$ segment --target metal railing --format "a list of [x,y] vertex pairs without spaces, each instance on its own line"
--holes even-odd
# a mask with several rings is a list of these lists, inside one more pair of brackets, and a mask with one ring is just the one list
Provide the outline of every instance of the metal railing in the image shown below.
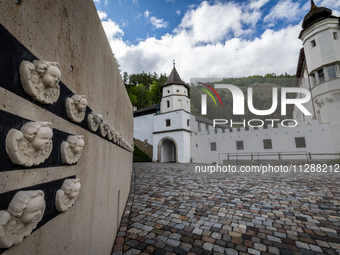
[[[305,151],[300,151],[296,152],[293,151],[289,152],[260,152],[238,153],[219,153],[218,156],[219,164],[221,164],[221,156],[224,155],[228,155],[222,159],[222,163],[223,165],[223,160],[236,160],[236,161],[238,165],[239,160],[245,160],[258,161],[259,163],[264,160],[280,160],[282,165],[282,163],[284,159],[289,160],[306,160],[306,164],[310,162],[308,161],[313,159],[313,155],[316,156],[335,156],[333,157],[334,159],[337,155],[338,157],[340,155],[336,153],[313,153]],[[300,156],[303,156],[299,158],[296,158]]]

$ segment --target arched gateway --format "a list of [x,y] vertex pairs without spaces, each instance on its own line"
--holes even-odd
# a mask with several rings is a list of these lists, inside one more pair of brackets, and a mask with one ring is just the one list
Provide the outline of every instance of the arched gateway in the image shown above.
[[158,144],[158,151],[157,155],[158,155],[157,161],[163,163],[168,162],[172,162],[177,163],[178,161],[178,147],[176,142],[173,138],[169,137],[165,137],[161,139]]

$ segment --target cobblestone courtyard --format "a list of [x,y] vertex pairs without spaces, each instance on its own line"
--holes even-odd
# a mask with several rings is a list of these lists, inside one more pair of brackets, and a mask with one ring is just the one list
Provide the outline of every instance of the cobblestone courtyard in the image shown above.
[[113,255],[130,254],[280,254],[340,254],[340,188],[339,181],[340,173],[273,173],[269,174],[253,173],[221,173],[217,174],[195,173],[195,164],[175,164],[135,163],[134,168],[134,175],[131,193],[114,246]]

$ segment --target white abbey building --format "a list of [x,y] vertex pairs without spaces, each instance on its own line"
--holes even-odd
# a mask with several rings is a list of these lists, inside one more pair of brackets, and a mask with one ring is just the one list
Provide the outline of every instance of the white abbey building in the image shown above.
[[295,127],[284,127],[280,125],[276,128],[271,127],[245,130],[245,128],[230,128],[226,126],[213,127],[212,121],[190,114],[190,100],[188,96],[189,89],[181,79],[174,67],[167,81],[162,87],[162,99],[159,105],[149,106],[134,112],[134,137],[142,141],[146,141],[153,146],[153,161],[162,162],[175,162],[184,163],[188,162],[203,163],[223,163],[223,160],[248,160],[267,159],[271,160],[298,159],[308,160],[313,159],[330,159],[335,158],[335,154],[340,152],[340,18],[332,15],[330,8],[316,7],[311,0],[311,9],[304,19],[299,37],[303,44],[297,66],[297,81],[296,86],[307,89],[311,92],[312,99],[304,105],[313,116],[304,116],[297,107],[293,108],[293,116],[299,125]]

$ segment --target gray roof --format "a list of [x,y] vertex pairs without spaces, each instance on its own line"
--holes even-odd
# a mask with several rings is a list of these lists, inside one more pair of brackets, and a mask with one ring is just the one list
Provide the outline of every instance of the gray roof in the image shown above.
[[187,87],[188,87],[182,80],[179,75],[175,67],[173,67],[172,71],[167,80],[161,87],[162,87],[174,84],[179,85],[183,85]]

